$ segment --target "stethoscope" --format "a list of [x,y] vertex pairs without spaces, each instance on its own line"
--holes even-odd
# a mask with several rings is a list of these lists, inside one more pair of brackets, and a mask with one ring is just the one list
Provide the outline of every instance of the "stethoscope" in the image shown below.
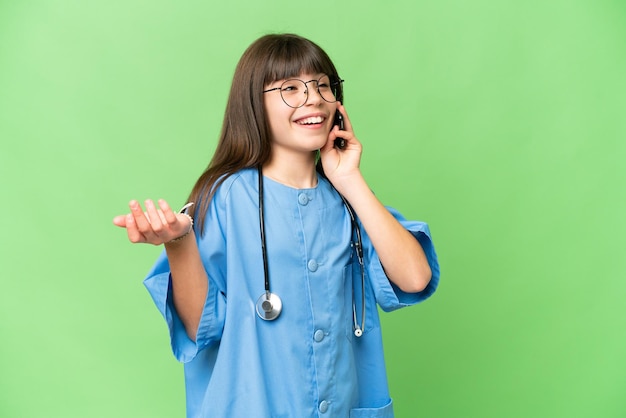
[[[274,320],[282,313],[282,301],[278,295],[270,291],[270,284],[265,234],[264,217],[264,204],[263,177],[261,168],[259,166],[258,171],[258,185],[259,195],[258,202],[259,210],[261,245],[263,262],[265,291],[258,299],[256,303],[256,312],[261,319],[268,321]],[[365,272],[361,233],[353,209],[343,196],[339,194],[347,210],[351,221],[352,237],[357,239],[352,241],[351,246],[355,248],[361,272],[361,321],[359,326],[357,321],[356,308],[354,300],[354,287],[352,287],[352,304],[354,335],[359,338],[363,333],[365,322]]]

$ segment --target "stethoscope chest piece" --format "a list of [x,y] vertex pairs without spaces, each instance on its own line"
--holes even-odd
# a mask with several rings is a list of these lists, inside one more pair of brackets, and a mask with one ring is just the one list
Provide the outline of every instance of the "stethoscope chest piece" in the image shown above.
[[280,314],[282,310],[282,302],[280,298],[275,294],[268,292],[264,292],[258,299],[256,303],[256,310],[259,317],[264,320],[270,321],[276,319]]

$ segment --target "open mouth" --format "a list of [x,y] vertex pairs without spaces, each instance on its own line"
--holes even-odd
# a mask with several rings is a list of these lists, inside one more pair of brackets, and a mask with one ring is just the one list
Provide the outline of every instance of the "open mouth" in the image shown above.
[[296,120],[295,122],[299,125],[310,126],[314,126],[322,124],[325,120],[325,117],[319,116],[311,116],[313,117],[308,117]]

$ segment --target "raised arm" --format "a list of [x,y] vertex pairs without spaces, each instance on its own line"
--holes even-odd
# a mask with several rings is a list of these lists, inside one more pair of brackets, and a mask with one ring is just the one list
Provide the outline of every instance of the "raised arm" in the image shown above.
[[159,200],[159,209],[152,200],[145,200],[145,213],[138,202],[134,200],[129,203],[130,214],[115,217],[113,223],[118,226],[126,228],[129,240],[134,243],[147,243],[155,245],[164,244],[170,267],[172,282],[173,303],[189,337],[195,341],[198,327],[208,290],[208,277],[202,263],[193,228],[187,215],[173,212],[165,200]]
[[[365,181],[359,168],[362,146],[355,136],[351,124],[343,106],[339,104],[338,108],[343,113],[345,122],[345,131],[340,132],[336,126],[330,133],[328,142],[321,150],[322,161],[325,173],[334,186],[351,204],[370,238],[386,273],[388,278],[402,290],[409,293],[414,293],[424,290],[433,276],[425,254],[420,244],[411,233],[406,230],[380,202],[372,192]],[[346,140],[347,144],[346,149],[340,150],[333,147],[334,139],[339,136]]]

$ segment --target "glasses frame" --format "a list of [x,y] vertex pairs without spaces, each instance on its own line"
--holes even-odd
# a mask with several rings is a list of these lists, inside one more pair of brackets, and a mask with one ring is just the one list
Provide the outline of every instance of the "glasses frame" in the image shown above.
[[[283,81],[279,87],[263,90],[263,94],[270,92],[278,90],[280,93],[281,98],[286,105],[292,108],[298,108],[302,107],[307,103],[309,96],[309,92],[308,83],[316,82],[316,89],[318,94],[322,99],[328,103],[334,103],[341,99],[341,97],[338,98],[333,92],[334,99],[336,100],[332,101],[325,99],[319,90],[319,81],[324,77],[328,77],[330,82],[330,87],[332,91],[337,87],[340,87],[344,80],[338,77],[334,80],[331,78],[336,78],[325,74],[316,79],[306,81],[296,78],[290,78]],[[284,85],[288,82],[293,80],[302,82],[305,86],[305,90],[304,93],[306,97],[303,103],[299,106],[293,106],[289,105],[283,96],[282,91]],[[339,91],[338,88],[335,90]]]

